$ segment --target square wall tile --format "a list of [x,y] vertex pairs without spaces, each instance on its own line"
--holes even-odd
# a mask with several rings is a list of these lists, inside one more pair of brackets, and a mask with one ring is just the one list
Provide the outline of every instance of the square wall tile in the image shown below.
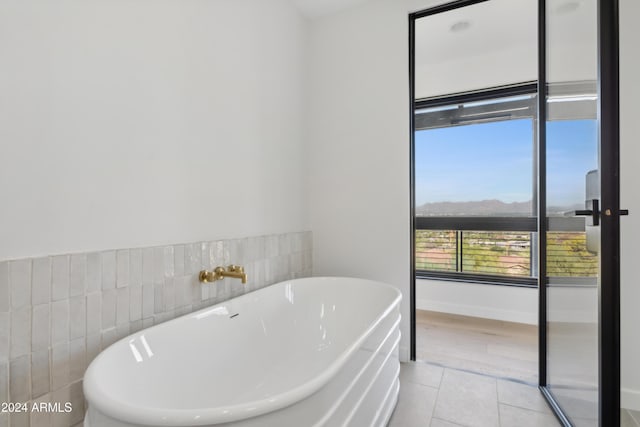
[[136,287],[131,287],[129,295],[129,317],[131,321],[136,321],[142,319],[142,299],[143,289],[140,285]]
[[70,284],[69,282],[70,289],[69,294],[71,297],[82,296],[86,293],[85,287],[87,279],[87,258],[86,254],[76,254],[70,256]]
[[164,300],[164,283],[160,284],[156,284],[153,286],[154,292],[154,314],[160,314],[165,311]]
[[153,248],[144,248],[142,251],[142,285],[152,285],[154,282],[154,273],[155,275],[154,266],[154,252]]
[[13,359],[27,355],[31,352],[31,324],[32,310],[29,306],[19,309],[14,309],[11,313],[11,323],[10,358]]
[[87,310],[87,317],[86,334],[91,335],[100,333],[100,329],[102,328],[102,294],[97,292],[92,294],[87,295],[87,300],[86,304]]
[[69,298],[70,276],[70,265],[69,256],[65,255],[57,256],[52,258],[52,276],[51,295],[52,301],[61,301]]
[[154,265],[153,276],[153,281],[154,285],[164,282],[165,275],[164,258],[164,251],[162,247],[153,247],[153,261]]
[[69,344],[66,342],[55,346],[51,350],[51,390],[54,391],[65,387],[69,382]]
[[10,337],[10,313],[6,312],[0,312],[0,364],[8,361],[10,357],[9,351]]
[[185,250],[184,245],[175,245],[174,248],[174,273],[175,277],[180,277],[184,275],[185,267]]
[[8,262],[0,262],[0,313],[9,311],[11,307],[10,300],[9,268]]
[[115,327],[105,330],[101,333],[101,351],[102,351],[107,348],[117,340],[117,332]]
[[129,274],[130,254],[128,249],[121,249],[116,252],[116,287],[120,288],[125,287],[129,285]]
[[87,335],[86,340],[85,356],[87,367],[88,367],[90,363],[94,360],[101,350],[101,334],[94,335]]
[[291,233],[291,253],[293,253],[302,252],[303,248],[303,235],[305,234],[298,232],[294,233]]
[[89,253],[86,257],[86,292],[88,293],[95,292],[101,290],[102,286],[102,262],[100,253]]
[[143,329],[143,325],[142,320],[135,320],[130,323],[130,333],[133,334]]
[[8,402],[9,396],[9,370],[8,363],[4,362],[0,362],[0,403],[4,402]]
[[209,296],[210,284],[204,284],[200,287],[201,295],[201,301],[204,301],[209,299]]
[[201,260],[201,264],[200,268],[203,269],[210,270],[216,266],[212,266],[211,251],[211,247],[209,242],[200,242]]
[[84,337],[70,341],[69,346],[69,377],[68,382],[71,383],[82,379],[86,368],[86,342]]
[[30,417],[30,416],[29,412],[15,412],[11,414],[10,415],[10,425],[13,427],[29,427]]
[[69,339],[72,340],[86,336],[87,313],[86,306],[86,296],[76,296],[78,297],[71,298],[69,302]]
[[129,288],[121,288],[117,290],[116,313],[116,325],[124,323],[128,323],[130,320],[129,312],[130,314],[129,292]]
[[31,360],[31,378],[32,396],[35,398],[42,396],[50,391],[50,359],[49,348],[32,353]]
[[292,235],[290,233],[286,233],[284,234],[280,234],[278,237],[278,246],[279,255],[288,255],[291,251],[291,239]]
[[199,244],[195,243],[185,245],[185,275],[190,275],[198,273],[200,271],[201,257],[201,250]]
[[9,372],[10,384],[9,389],[10,401],[16,403],[26,402],[31,399],[30,380],[30,356],[22,356],[10,362],[10,374]]
[[85,413],[84,398],[82,386],[82,381],[74,382],[70,387],[70,395],[69,400],[72,405],[72,411],[69,415],[69,425],[74,425],[82,421]]
[[[60,407],[64,407],[65,403],[70,401],[70,386],[66,386],[61,388],[54,391],[51,395],[51,402],[55,404],[58,403]],[[52,422],[52,427],[70,427],[70,417],[69,413],[60,412],[58,413],[53,413],[51,418]]]
[[212,267],[214,268],[218,266],[222,266],[225,264],[224,257],[224,241],[214,241],[209,243],[211,262]]
[[49,303],[51,299],[51,257],[41,257],[33,260],[32,265],[33,272],[32,273],[32,299],[31,304],[35,306],[41,304]]
[[[50,427],[51,423],[52,413],[45,410],[40,411],[34,411],[30,412],[30,427]],[[51,396],[47,394],[34,399],[33,404],[39,407],[43,405],[45,409],[48,405]]]
[[129,252],[129,284],[133,287],[142,285],[143,260],[142,255],[142,249],[131,249]]
[[242,265],[245,259],[245,247],[246,239],[231,239],[227,241],[228,247],[228,256],[229,264]]
[[116,251],[107,251],[101,253],[101,287],[103,290],[114,289],[116,286]]
[[265,237],[265,258],[270,258],[279,255],[279,235],[269,235]]
[[53,346],[64,342],[64,343],[68,342],[69,336],[69,299],[61,301],[58,301],[51,304],[51,345]]
[[265,248],[265,241],[264,236],[259,236],[257,237],[252,237],[248,238],[246,254],[247,261],[251,262],[259,260],[264,258]]
[[176,295],[174,280],[173,278],[166,278],[163,289],[163,298],[165,310],[171,310],[175,309],[175,293]]
[[130,329],[131,331],[130,323],[125,323],[117,326],[116,327],[116,335],[114,339],[119,340],[126,337],[126,336],[130,335]]
[[48,349],[50,342],[50,307],[48,303],[39,305],[33,307],[32,315],[31,334],[31,351],[35,352]]
[[142,310],[142,315],[143,319],[148,318],[152,316],[154,312],[155,302],[155,293],[153,285],[143,285],[143,289]]
[[99,334],[101,330],[102,319],[101,304],[101,293],[95,293],[87,295],[86,300],[86,335],[92,335]]
[[22,308],[31,304],[31,260],[18,260],[9,262],[9,279],[11,291],[11,306],[13,309]]
[[169,278],[174,277],[174,262],[175,264],[174,255],[174,250],[173,246],[166,246],[162,248],[163,254],[164,277]]
[[[204,241],[159,247],[109,250],[101,252],[50,256],[33,259],[0,262],[0,400],[10,399],[65,402],[72,398],[80,410],[71,414],[15,418],[15,423],[67,426],[82,421],[84,405],[81,382],[86,368],[99,352],[120,338],[139,330],[288,278],[300,277],[311,270],[311,232],[298,232],[212,241]],[[204,268],[210,269],[232,263],[244,265],[250,282],[243,286],[238,280],[226,279],[206,286],[198,282],[197,273]],[[10,418],[0,416],[0,427]]]
[[115,289],[111,289],[109,290],[105,290],[102,294],[102,313],[101,326],[103,330],[110,328],[115,327],[116,322],[117,304],[117,293]]

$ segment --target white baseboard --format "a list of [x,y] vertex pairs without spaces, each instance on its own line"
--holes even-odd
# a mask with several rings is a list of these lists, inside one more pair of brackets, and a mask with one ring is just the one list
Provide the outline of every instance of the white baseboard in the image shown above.
[[621,388],[621,404],[622,408],[629,409],[636,411],[640,411],[640,391],[626,388]]
[[516,311],[500,309],[485,306],[457,304],[424,299],[416,300],[416,307],[419,309],[454,314],[498,320],[537,325],[537,313],[529,313],[521,311]]

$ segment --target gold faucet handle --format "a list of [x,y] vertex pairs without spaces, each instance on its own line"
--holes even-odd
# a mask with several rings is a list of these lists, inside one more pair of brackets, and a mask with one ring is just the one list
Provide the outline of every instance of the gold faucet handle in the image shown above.
[[240,273],[244,273],[244,269],[242,266],[236,265],[229,265],[228,267],[228,271],[231,272]]

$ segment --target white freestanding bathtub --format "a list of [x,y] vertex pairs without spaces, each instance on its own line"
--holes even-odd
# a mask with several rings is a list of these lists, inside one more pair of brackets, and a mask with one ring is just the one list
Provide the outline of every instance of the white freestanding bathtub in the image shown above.
[[282,282],[141,331],[115,343],[104,351],[91,363],[84,377],[84,390],[88,405],[84,427],[161,426],[297,427],[316,426],[385,426],[396,404],[399,390],[399,312],[400,292],[391,286],[368,280],[348,278],[308,278]]

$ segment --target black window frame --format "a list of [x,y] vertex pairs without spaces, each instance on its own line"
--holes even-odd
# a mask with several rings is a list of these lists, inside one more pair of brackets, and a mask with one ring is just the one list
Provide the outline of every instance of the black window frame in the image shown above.
[[[441,216],[417,216],[414,209],[414,232],[412,238],[415,243],[417,230],[449,230],[472,231],[517,231],[538,233],[538,208],[534,206],[532,216],[522,217],[485,217],[469,216],[465,217]],[[413,133],[427,128],[421,126],[419,115],[420,110],[429,109],[437,107],[522,96],[532,96],[526,103],[530,104],[529,114],[520,117],[532,118],[535,131],[537,119],[537,82],[525,82],[520,84],[508,85],[500,87],[415,100],[413,107]],[[415,267],[415,253],[414,257],[414,273],[416,279],[431,279],[482,284],[537,288],[538,284],[538,278],[532,274],[528,277],[484,274],[463,272],[420,270]],[[499,120],[501,116],[488,113],[482,118],[490,121]],[[534,145],[532,171],[536,171],[537,159],[535,155],[536,151]],[[536,199],[537,184],[534,179],[532,201]],[[532,143],[536,143],[535,134]],[[532,273],[534,272],[532,258]]]

